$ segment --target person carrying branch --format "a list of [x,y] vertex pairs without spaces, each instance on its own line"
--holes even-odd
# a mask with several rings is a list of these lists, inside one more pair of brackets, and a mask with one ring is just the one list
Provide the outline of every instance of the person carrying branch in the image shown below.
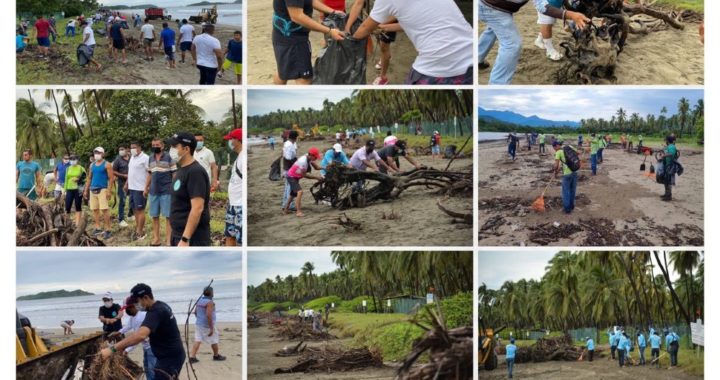
[[214,291],[212,287],[208,286],[203,290],[203,294],[197,303],[195,311],[196,320],[195,333],[195,341],[189,359],[190,363],[196,363],[200,361],[196,357],[199,349],[202,343],[210,344],[213,352],[213,361],[222,361],[227,360],[225,356],[219,354],[219,330],[217,327],[216,305],[214,299]]

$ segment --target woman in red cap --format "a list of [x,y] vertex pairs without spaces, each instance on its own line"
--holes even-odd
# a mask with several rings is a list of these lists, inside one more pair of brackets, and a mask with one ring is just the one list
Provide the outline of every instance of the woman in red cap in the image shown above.
[[290,213],[290,205],[295,197],[296,211],[296,217],[303,217],[304,215],[301,210],[301,200],[303,191],[300,185],[300,178],[307,178],[314,179],[321,182],[323,179],[321,175],[311,174],[311,169],[321,170],[320,164],[316,161],[320,158],[320,153],[317,147],[311,147],[306,155],[299,157],[287,172],[287,180],[290,187],[290,196],[287,201],[283,210],[285,214]]

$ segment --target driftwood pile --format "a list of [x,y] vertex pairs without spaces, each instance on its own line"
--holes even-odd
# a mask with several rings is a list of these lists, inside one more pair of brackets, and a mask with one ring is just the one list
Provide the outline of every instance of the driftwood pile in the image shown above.
[[314,331],[312,328],[311,323],[303,323],[289,318],[285,323],[273,327],[274,333],[270,336],[284,340],[288,340],[292,341],[296,340],[309,341],[320,341],[337,339],[337,337],[324,331]]
[[370,367],[382,367],[383,363],[381,355],[376,351],[372,351],[367,348],[361,348],[351,349],[326,345],[321,347],[309,347],[297,345],[296,350],[301,352],[301,356],[298,359],[297,364],[286,368],[277,368],[274,373],[278,374],[306,372],[322,372],[326,373],[339,372],[344,372],[362,369]]
[[[566,334],[564,336],[552,338],[540,338],[534,345],[527,347],[519,347],[516,352],[515,362],[518,363],[555,361],[577,361],[584,351],[584,347],[575,346],[571,336]],[[601,350],[596,348],[595,352],[597,353]]]
[[682,30],[684,26],[681,20],[687,21],[696,21],[700,16],[692,12],[667,12],[642,4],[627,4],[622,0],[579,0],[578,4],[575,9],[592,20],[585,29],[574,31],[572,38],[559,44],[564,50],[567,61],[555,74],[555,80],[557,84],[613,84],[618,80],[615,76],[615,70],[618,56],[624,48],[629,34],[647,34],[654,31],[663,30],[669,27]]
[[[137,364],[126,355],[115,354],[110,356],[107,360],[103,360],[98,356],[92,356],[90,365],[85,369],[83,378],[91,380],[137,380],[143,373],[143,368]],[[104,348],[107,343],[104,342],[99,344],[97,351],[98,352]],[[162,379],[162,376],[158,374],[156,378]]]
[[[449,330],[445,328],[438,317],[431,310],[432,328],[430,329],[416,322],[416,324],[427,331],[423,337],[413,345],[413,349],[404,360],[402,365],[398,370],[396,379],[407,380],[458,379],[473,379],[473,326],[461,327]],[[429,353],[428,363],[416,365],[416,361],[426,353]]]
[[90,247],[105,246],[104,242],[87,234],[85,230],[87,221],[84,215],[80,218],[80,226],[75,226],[72,216],[65,213],[64,207],[57,202],[46,204],[41,204],[32,200],[20,193],[16,193],[16,246],[79,246]]

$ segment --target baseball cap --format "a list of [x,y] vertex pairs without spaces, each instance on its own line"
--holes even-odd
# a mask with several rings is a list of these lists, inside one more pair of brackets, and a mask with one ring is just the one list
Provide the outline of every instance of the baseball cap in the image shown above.
[[108,299],[112,300],[113,298],[112,293],[108,291],[108,292],[105,293],[102,298],[103,300]]
[[104,154],[105,152],[104,148],[100,146],[99,146],[95,148],[94,148],[93,152],[97,152],[102,153]]
[[143,283],[137,283],[131,290],[131,296],[134,298],[140,298],[146,295],[152,295],[152,291],[150,287],[147,285]]
[[127,296],[129,297],[126,297],[123,305],[120,310],[124,310],[131,306],[135,304],[137,300],[133,297],[131,296]]
[[552,142],[552,146],[555,146],[563,144],[560,141],[556,140]]
[[342,152],[343,150],[341,144],[337,143],[333,145],[333,150],[338,153]]
[[317,147],[311,147],[308,152],[309,155],[315,157],[316,159],[320,157],[320,153]]
[[365,145],[369,147],[375,147],[375,141],[373,140],[368,140]]
[[405,142],[403,141],[399,141],[394,145],[397,147],[401,150],[405,150],[406,148],[407,147]]
[[165,140],[165,143],[171,146],[181,144],[181,145],[190,147],[194,149],[197,147],[197,141],[194,135],[190,133],[185,132],[181,132],[175,134],[171,137]]
[[242,141],[242,128],[236,128],[238,129],[234,129],[224,136],[224,140],[229,140],[233,139],[237,140]]
[[438,134],[440,133],[436,130],[435,129],[434,134]]

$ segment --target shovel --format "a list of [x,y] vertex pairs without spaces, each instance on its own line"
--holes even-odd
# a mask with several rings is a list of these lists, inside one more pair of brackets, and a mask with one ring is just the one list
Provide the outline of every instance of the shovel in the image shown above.
[[548,182],[541,195],[531,204],[530,208],[535,211],[540,213],[545,212],[545,209],[544,196],[547,190],[552,182],[552,177]]
[[652,360],[650,364],[653,364],[659,360],[663,357],[667,355],[667,353],[663,353],[663,354],[656,358]]
[[645,171],[646,169],[646,164],[645,164],[647,157],[647,155],[645,155],[644,159],[641,165],[640,166],[640,171]]

